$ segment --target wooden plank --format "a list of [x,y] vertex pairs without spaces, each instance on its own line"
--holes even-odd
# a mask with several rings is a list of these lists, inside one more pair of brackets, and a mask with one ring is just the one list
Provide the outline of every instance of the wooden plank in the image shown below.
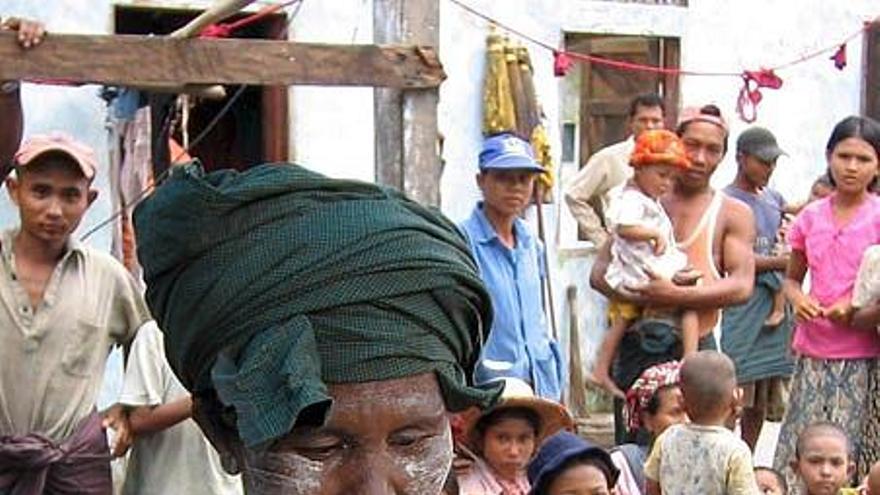
[[[437,121],[437,107],[439,96],[436,87],[403,91],[387,90],[376,90],[374,104],[376,132],[375,146],[377,178],[380,182],[400,188],[411,198],[423,204],[440,206],[441,161],[438,150],[439,137]],[[433,46],[439,45],[439,4],[437,0],[374,0],[374,40],[379,43],[400,43]]]
[[0,80],[33,79],[62,80],[77,83],[91,83],[130,86],[210,84],[365,86],[404,88],[437,88],[445,77],[439,58],[432,48],[424,46],[335,45],[247,39],[174,39],[167,37],[50,34],[38,47],[25,51],[16,44],[14,33],[0,33]]

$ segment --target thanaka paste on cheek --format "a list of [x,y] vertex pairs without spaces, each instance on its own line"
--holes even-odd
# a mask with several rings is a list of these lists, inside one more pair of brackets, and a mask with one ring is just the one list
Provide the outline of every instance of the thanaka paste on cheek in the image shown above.
[[422,448],[418,449],[410,455],[405,457],[402,466],[407,475],[409,481],[406,492],[408,494],[426,494],[441,493],[444,484],[451,467],[453,454],[452,445],[451,428],[446,428],[442,436],[425,443]]
[[249,455],[248,466],[244,473],[246,492],[264,495],[313,494],[320,492],[324,463],[304,457],[293,452],[276,453],[266,452],[267,453]]

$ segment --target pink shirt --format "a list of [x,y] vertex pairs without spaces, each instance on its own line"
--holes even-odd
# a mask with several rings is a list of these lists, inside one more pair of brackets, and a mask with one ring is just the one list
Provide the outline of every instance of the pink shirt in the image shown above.
[[[807,206],[796,219],[789,232],[788,239],[793,250],[803,251],[806,255],[810,277],[810,294],[824,307],[829,307],[839,300],[851,297],[863,253],[869,246],[880,243],[880,198],[872,195],[859,207],[859,211],[847,225],[839,226],[835,223],[832,206],[835,194]],[[794,350],[809,357],[824,359],[848,359],[871,358],[880,356],[880,339],[876,331],[861,330],[834,323],[823,317],[797,325],[793,343]]]
[[504,482],[496,477],[491,467],[482,459],[477,459],[466,474],[458,477],[459,490],[461,495],[524,495],[528,494],[530,487],[525,472],[520,475],[517,480],[510,482]]

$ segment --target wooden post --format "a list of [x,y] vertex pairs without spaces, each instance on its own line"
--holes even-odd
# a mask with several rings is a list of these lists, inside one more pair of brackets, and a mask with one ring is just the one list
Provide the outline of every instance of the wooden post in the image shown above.
[[[374,109],[376,176],[377,182],[399,188],[412,199],[428,205],[439,206],[440,198],[441,161],[438,152],[437,106],[439,95],[436,88],[402,90],[378,88],[374,90]],[[382,44],[388,43],[418,45],[435,47],[439,46],[439,4],[437,0],[374,0],[374,42]]]

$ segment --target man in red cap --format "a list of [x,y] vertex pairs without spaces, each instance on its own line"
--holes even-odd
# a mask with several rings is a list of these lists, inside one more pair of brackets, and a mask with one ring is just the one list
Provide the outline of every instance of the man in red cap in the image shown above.
[[[591,286],[605,295],[631,301],[642,306],[679,307],[694,309],[698,312],[700,349],[715,348],[717,344],[715,336],[722,308],[744,302],[750,297],[753,289],[755,263],[752,248],[756,236],[752,210],[744,203],[710,187],[710,179],[726,153],[729,129],[718,108],[712,104],[697,108],[683,109],[676,132],[680,136],[691,165],[687,171],[679,175],[673,189],[660,200],[672,222],[678,247],[685,252],[692,267],[702,273],[701,284],[697,286],[681,286],[656,276],[647,284],[628,288],[626,295],[610,289],[604,278],[610,259],[609,246],[605,246],[600,252],[591,274]],[[628,388],[644,369],[654,364],[680,358],[681,346],[673,330],[657,325],[635,324],[626,334],[621,342],[615,379],[622,390]],[[623,440],[622,428],[618,428],[619,440]]]
[[12,159],[14,171],[5,181],[9,194],[19,211],[20,226],[0,233],[0,465],[0,493],[33,494],[111,493],[110,457],[103,418],[95,411],[95,404],[111,344],[128,344],[138,329],[151,318],[136,282],[114,258],[80,244],[71,236],[98,193],[90,187],[97,168],[93,150],[61,134],[34,136],[26,141]]

